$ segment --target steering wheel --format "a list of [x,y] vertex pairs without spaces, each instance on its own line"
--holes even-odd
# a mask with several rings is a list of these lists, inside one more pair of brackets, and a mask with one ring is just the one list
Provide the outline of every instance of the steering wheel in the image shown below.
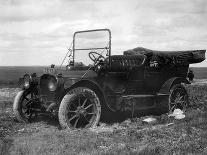
[[105,59],[105,57],[99,53],[91,51],[92,52],[88,52],[90,53],[88,54],[90,59],[95,63],[93,64],[97,64],[97,63],[100,59],[101,58]]

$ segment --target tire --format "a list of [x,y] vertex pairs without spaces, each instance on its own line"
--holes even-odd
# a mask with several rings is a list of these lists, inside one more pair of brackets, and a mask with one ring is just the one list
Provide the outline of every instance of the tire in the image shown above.
[[60,125],[63,129],[68,128],[66,129],[86,128],[92,128],[97,126],[99,122],[101,114],[101,104],[97,94],[92,90],[88,88],[84,87],[78,87],[68,92],[63,98],[60,105],[58,115]]
[[[19,122],[29,123],[30,121],[30,120],[32,113],[30,113],[31,111],[26,108],[25,109],[24,101],[27,99],[28,100],[27,103],[31,101],[32,100],[29,100],[27,96],[30,95],[30,94],[23,90],[19,92],[18,92],[16,96],[15,97],[13,104],[13,112],[16,118]],[[26,109],[27,113],[23,111]],[[29,114],[28,112],[29,110]]]
[[171,113],[175,110],[173,109],[179,109],[183,111],[187,111],[186,110],[189,104],[188,95],[188,94],[184,86],[180,84],[176,84],[170,89],[169,102],[169,106],[168,104],[169,109],[169,113]]

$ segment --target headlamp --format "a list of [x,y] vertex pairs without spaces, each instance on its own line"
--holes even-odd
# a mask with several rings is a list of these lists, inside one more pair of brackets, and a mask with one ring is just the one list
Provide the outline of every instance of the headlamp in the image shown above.
[[51,76],[48,81],[48,89],[51,91],[55,91],[57,87],[57,79],[55,77]]
[[23,77],[23,86],[26,90],[27,89],[30,87],[31,83],[31,76],[29,74],[25,74]]

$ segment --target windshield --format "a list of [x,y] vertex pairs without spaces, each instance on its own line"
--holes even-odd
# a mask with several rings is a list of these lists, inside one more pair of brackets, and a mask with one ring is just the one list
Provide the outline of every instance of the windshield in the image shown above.
[[94,64],[93,58],[97,58],[100,55],[102,55],[104,59],[105,58],[110,55],[110,35],[110,31],[106,29],[102,30],[98,30],[80,31],[75,33],[74,36],[73,48],[74,54],[74,59],[75,65],[77,65],[90,66]]

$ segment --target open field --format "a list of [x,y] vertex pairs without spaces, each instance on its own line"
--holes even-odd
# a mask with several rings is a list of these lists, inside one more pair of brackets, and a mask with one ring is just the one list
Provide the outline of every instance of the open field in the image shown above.
[[[28,73],[30,74],[35,72],[39,76],[43,74],[43,71],[46,66],[20,66],[14,67],[10,66],[8,67],[4,67],[0,66],[0,87],[17,87],[17,85],[19,78],[23,76],[24,74]],[[207,79],[207,69],[206,67],[202,67],[200,68],[192,68],[193,72],[194,70],[195,78],[198,79]]]
[[157,154],[207,154],[207,80],[198,80],[198,83],[194,83],[187,87],[189,93],[190,105],[185,118],[181,120],[176,120],[164,114],[161,116],[156,116],[158,121],[153,124],[143,124],[142,122],[143,118],[138,118],[131,120],[129,119],[121,123],[107,124],[100,123],[100,126],[92,130],[73,130],[75,131],[60,130],[58,122],[56,118],[51,118],[47,116],[43,116],[35,122],[28,124],[18,123],[14,118],[11,107],[13,99],[18,89],[14,88],[4,88],[0,89],[0,138],[0,154],[13,154],[17,155],[38,154],[61,154],[59,155],[68,154],[150,154],[148,155]]
[[[8,67],[4,67],[0,66],[0,88],[8,87],[13,88],[18,87],[18,82],[20,77],[21,79],[25,73],[26,74],[37,73],[37,76],[40,76],[44,74],[45,72],[44,73],[45,68],[48,68],[48,66],[20,66],[14,67],[10,66]],[[68,75],[78,76],[82,75],[82,71],[69,71],[72,73]],[[65,69],[65,66],[64,65],[61,69],[64,73]],[[56,66],[57,69],[60,69],[58,68],[60,67]]]
[[193,67],[195,68],[192,68],[193,71],[195,75],[196,80],[197,79],[207,79],[207,67],[199,67],[201,68],[197,67]]
[[40,75],[44,72],[43,71],[44,67],[39,67],[41,66],[35,67],[36,66],[26,67],[11,67],[13,66],[6,67],[2,67],[1,65],[0,70],[0,86],[2,87],[6,86],[5,87],[11,86],[16,87],[19,79],[21,77],[25,74],[27,73],[31,74],[31,73],[35,72]]

